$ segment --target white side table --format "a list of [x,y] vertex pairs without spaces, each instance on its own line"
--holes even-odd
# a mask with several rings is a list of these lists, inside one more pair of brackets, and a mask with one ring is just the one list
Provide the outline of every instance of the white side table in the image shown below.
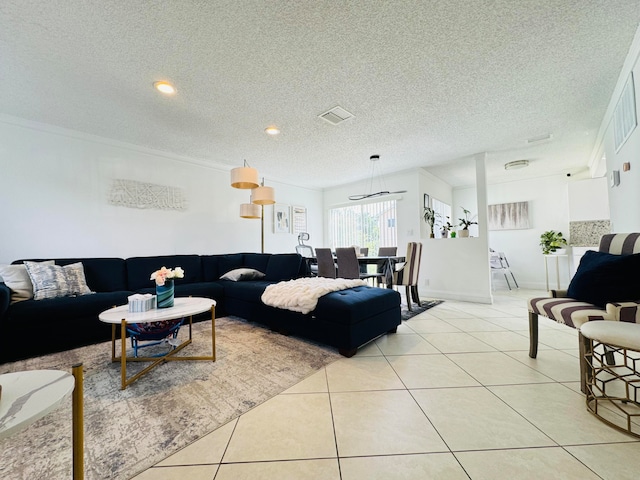
[[563,258],[563,263],[567,263],[568,272],[570,267],[568,261],[569,258],[567,254],[546,254],[542,256],[544,256],[545,264],[546,290],[549,291],[549,269],[548,258],[555,259],[556,281],[556,289],[560,290],[560,258]]
[[73,417],[73,480],[80,480],[84,477],[83,444],[83,369],[82,364],[73,365],[73,376],[66,371],[52,370],[38,370],[14,372],[0,375],[0,384],[2,388],[0,399],[0,439],[5,438],[17,433],[36,421],[60,407],[73,393]]

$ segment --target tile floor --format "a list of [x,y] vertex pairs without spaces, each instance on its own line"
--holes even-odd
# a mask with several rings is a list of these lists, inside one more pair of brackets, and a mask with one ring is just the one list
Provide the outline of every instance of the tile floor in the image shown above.
[[577,331],[541,317],[538,359],[528,358],[528,328],[526,298],[545,295],[539,291],[494,292],[494,305],[448,301],[403,323],[397,334],[384,336],[360,350],[352,359],[341,359],[135,477],[140,480],[316,479],[320,480],[405,479],[636,479],[640,473],[640,442],[603,424],[586,411],[584,397],[579,390]]

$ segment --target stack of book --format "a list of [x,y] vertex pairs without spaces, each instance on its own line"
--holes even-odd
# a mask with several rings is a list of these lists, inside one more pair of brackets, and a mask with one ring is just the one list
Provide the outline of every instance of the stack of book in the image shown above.
[[156,308],[156,296],[151,294],[135,294],[128,297],[128,311],[133,313],[138,312],[144,312]]

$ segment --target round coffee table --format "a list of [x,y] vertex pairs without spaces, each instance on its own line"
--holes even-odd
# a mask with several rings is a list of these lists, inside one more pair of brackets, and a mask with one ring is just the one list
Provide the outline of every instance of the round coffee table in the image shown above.
[[84,475],[83,448],[84,441],[83,428],[83,369],[82,364],[73,365],[73,376],[66,371],[54,370],[35,370],[14,372],[0,375],[0,384],[2,388],[0,399],[0,439],[6,438],[17,433],[58,408],[73,394],[72,406],[73,470],[73,480],[82,479]]
[[[129,385],[161,363],[169,361],[200,360],[215,361],[215,300],[201,297],[176,297],[173,307],[149,310],[144,312],[128,312],[128,305],[119,306],[102,312],[99,316],[100,321],[112,324],[112,362],[121,361],[121,389],[123,390]],[[177,319],[189,317],[189,338],[164,355],[155,357],[128,357],[126,351],[126,328],[128,324],[151,323]],[[192,342],[192,316],[211,310],[211,326],[212,352],[211,356],[176,356],[174,355]],[[126,374],[127,361],[133,361],[152,362],[149,366],[127,379]],[[116,357],[116,326],[120,324],[121,355]]]

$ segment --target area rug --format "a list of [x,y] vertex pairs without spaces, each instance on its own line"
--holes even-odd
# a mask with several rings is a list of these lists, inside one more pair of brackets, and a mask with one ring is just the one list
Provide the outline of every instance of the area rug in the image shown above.
[[[252,323],[232,317],[216,319],[217,361],[187,361],[162,364],[124,390],[120,390],[120,363],[110,363],[111,348],[109,342],[33,359],[0,365],[0,373],[32,369],[54,369],[69,370],[74,363],[82,362],[84,367],[85,479],[90,480],[129,479],[175,452],[259,404],[280,393],[341,356],[333,349],[294,337],[284,336]],[[61,408],[8,439],[0,440],[0,479],[56,479],[71,478],[72,462],[71,423],[71,400],[66,408]],[[186,355],[206,355],[211,353],[210,322],[201,322],[194,325],[194,342],[182,351]],[[148,364],[142,362],[131,365],[130,375]],[[181,338],[189,332],[184,326],[180,333]]]
[[423,312],[440,304],[444,302],[444,300],[438,300],[435,299],[431,300],[421,301],[421,306],[417,306],[413,305],[413,309],[411,312],[407,309],[403,308],[401,312],[401,316],[403,321],[405,321]]

